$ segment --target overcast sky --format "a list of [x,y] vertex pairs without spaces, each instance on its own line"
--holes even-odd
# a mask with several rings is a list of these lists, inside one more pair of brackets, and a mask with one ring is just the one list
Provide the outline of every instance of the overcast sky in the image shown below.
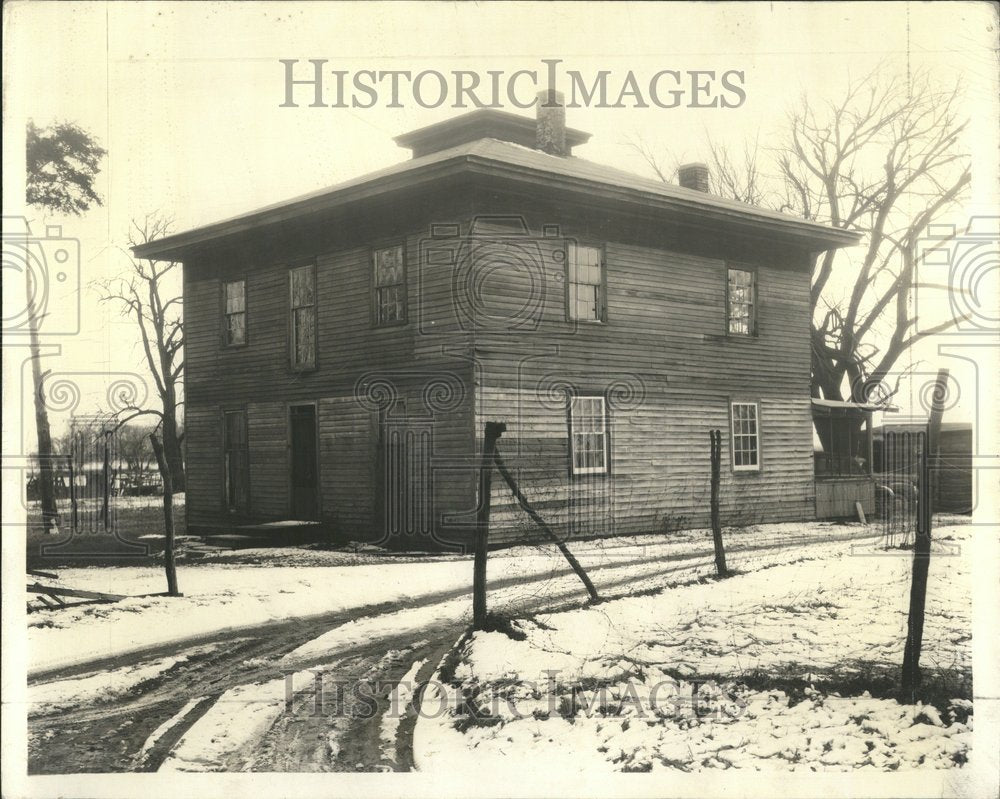
[[[86,282],[116,273],[130,218],[158,210],[175,218],[177,230],[206,223],[374,170],[408,157],[390,139],[402,132],[463,112],[447,108],[425,109],[406,99],[404,108],[309,108],[284,108],[283,59],[327,58],[329,70],[493,70],[542,69],[541,58],[561,58],[563,67],[591,75],[600,70],[649,76],[663,69],[743,71],[746,101],[736,109],[570,109],[567,123],[594,133],[591,143],[575,150],[581,157],[648,174],[647,166],[624,144],[628,135],[640,135],[686,161],[706,158],[705,133],[737,146],[760,131],[765,140],[803,91],[814,98],[838,97],[849,78],[863,75],[879,64],[893,71],[929,67],[945,86],[963,77],[965,109],[972,121],[967,145],[974,154],[973,187],[963,213],[984,213],[996,207],[997,77],[995,18],[987,4],[583,4],[85,3],[14,3],[4,6],[4,215],[29,217],[38,236],[47,224],[61,224],[63,235],[80,239],[83,285],[81,334],[60,339],[61,354],[45,361],[53,371],[134,371],[141,366],[133,329],[97,303]],[[81,219],[46,219],[23,207],[23,129],[28,117],[40,125],[68,118],[94,133],[109,152],[97,187],[107,202]],[[85,382],[83,412],[100,396],[99,385]],[[938,362],[935,344],[920,348],[932,373]],[[971,415],[968,396],[953,413]]]

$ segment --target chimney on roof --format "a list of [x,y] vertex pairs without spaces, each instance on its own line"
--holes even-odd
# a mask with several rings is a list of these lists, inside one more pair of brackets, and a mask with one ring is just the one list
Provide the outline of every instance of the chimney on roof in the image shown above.
[[564,96],[561,92],[550,89],[545,89],[539,93],[536,103],[536,148],[552,155],[568,156],[571,150],[567,147]]
[[680,186],[689,189],[709,193],[709,170],[707,165],[703,163],[690,163],[678,167],[678,177]]

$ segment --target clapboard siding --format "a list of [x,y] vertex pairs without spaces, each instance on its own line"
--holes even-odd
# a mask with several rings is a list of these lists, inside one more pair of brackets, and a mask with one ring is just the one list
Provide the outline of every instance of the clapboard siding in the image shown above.
[[187,524],[194,527],[218,523],[223,514],[222,501],[223,497],[222,472],[222,436],[218,408],[189,405],[185,409],[185,426],[186,490],[185,499]]
[[[606,264],[606,320],[599,324],[566,321],[564,290],[565,265],[546,248],[540,222],[529,225],[543,254],[522,269],[505,269],[502,281],[484,282],[484,302],[498,319],[505,310],[512,315],[503,331],[494,324],[478,325],[475,331],[477,374],[476,430],[489,420],[506,421],[508,428],[499,446],[525,492],[552,526],[571,536],[650,532],[704,525],[709,522],[709,429],[723,429],[722,517],[728,525],[812,517],[815,505],[809,377],[809,258],[801,252],[714,254],[708,245],[696,253],[667,248],[681,244],[652,231],[640,242],[603,238],[564,219],[559,231],[568,240],[604,247]],[[607,476],[570,476],[565,388],[607,396],[611,419],[611,474]],[[762,470],[756,473],[736,473],[731,469],[729,403],[734,400],[759,402]],[[728,265],[752,269],[757,273],[757,336],[726,336],[726,285]],[[494,482],[492,541],[538,535],[501,481]],[[526,302],[541,285],[549,291],[543,301]]]
[[[282,230],[251,231],[197,253],[185,266],[189,488],[189,517],[196,526],[226,523],[222,509],[220,408],[234,403],[248,408],[252,517],[264,522],[288,514],[288,403],[316,401],[319,431],[321,518],[344,538],[379,540],[386,514],[379,440],[379,413],[404,414],[406,423],[425,431],[432,451],[433,539],[403,542],[418,547],[467,543],[475,522],[477,453],[485,420],[509,423],[499,448],[544,517],[570,535],[651,532],[705,524],[708,519],[708,429],[725,430],[722,505],[727,524],[811,517],[815,506],[809,390],[809,252],[762,237],[735,239],[588,205],[515,194],[506,186],[466,186],[355,209],[335,219],[290,222]],[[612,413],[612,474],[608,477],[570,477],[565,401],[559,391],[566,386],[608,395]],[[564,252],[571,241],[605,248],[607,269],[606,320],[599,325],[566,321]],[[288,369],[288,268],[308,261],[317,264],[317,369],[299,374]],[[378,329],[371,324],[371,250],[404,241],[408,276],[406,324]],[[763,465],[759,474],[734,474],[729,467],[729,401],[759,401]],[[757,337],[726,336],[726,265],[755,269],[758,289]],[[247,279],[248,346],[232,349],[221,346],[222,281]],[[494,481],[494,542],[535,533],[499,479]],[[527,235],[507,218],[513,214],[527,222]],[[559,235],[542,235],[547,224]]]

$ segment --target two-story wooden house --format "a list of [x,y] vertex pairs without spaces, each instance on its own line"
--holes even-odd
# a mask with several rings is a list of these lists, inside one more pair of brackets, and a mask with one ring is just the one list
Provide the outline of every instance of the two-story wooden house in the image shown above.
[[[561,104],[539,102],[536,119],[483,109],[399,136],[413,159],[337,186],[134,248],[139,257],[183,261],[186,352],[187,519],[196,531],[286,519],[321,519],[339,535],[430,547],[465,542],[475,521],[478,449],[486,420],[507,422],[499,449],[529,497],[553,525],[572,535],[653,532],[708,523],[709,429],[724,429],[723,517],[730,523],[814,518],[815,491],[810,393],[810,274],[818,253],[857,242],[854,234],[713,196],[702,164],[680,169],[681,186],[664,184],[572,156],[590,135],[565,126]],[[509,540],[532,531],[500,481],[494,481],[492,541]]]

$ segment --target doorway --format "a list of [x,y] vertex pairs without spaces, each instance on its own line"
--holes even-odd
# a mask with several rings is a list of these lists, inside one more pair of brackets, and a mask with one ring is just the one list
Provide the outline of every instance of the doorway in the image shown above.
[[291,513],[293,519],[312,520],[318,517],[318,458],[316,408],[315,404],[290,405]]

